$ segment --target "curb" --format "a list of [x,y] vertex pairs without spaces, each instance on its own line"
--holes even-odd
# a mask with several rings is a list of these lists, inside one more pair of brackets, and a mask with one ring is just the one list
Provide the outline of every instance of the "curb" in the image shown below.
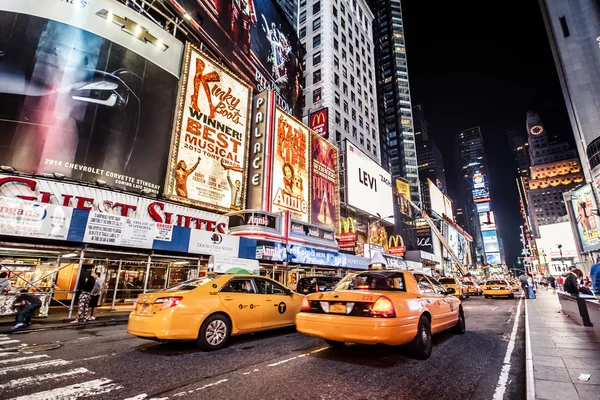
[[112,319],[108,320],[89,322],[78,324],[65,323],[54,325],[43,326],[32,328],[28,328],[16,330],[9,329],[5,330],[0,330],[0,334],[23,334],[46,331],[52,330],[69,329],[74,329],[88,327],[96,327],[114,325],[126,324],[128,321],[128,317],[126,318]]
[[535,391],[535,381],[534,374],[533,357],[531,347],[531,340],[528,313],[528,304],[526,300],[525,305],[525,336],[526,358],[526,400],[535,400],[536,396]]

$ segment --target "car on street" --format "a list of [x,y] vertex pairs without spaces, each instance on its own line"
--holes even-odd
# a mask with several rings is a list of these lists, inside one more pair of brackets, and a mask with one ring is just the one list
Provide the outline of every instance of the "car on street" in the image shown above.
[[439,281],[445,289],[450,289],[451,287],[454,291],[454,295],[462,300],[468,297],[468,292],[466,288],[465,288],[460,280],[454,277],[450,276],[446,276],[439,279]]
[[498,297],[503,297],[514,298],[514,294],[511,285],[506,280],[502,279],[490,279],[486,280],[482,288],[483,292],[485,298]]
[[518,292],[520,288],[520,285],[518,280],[515,280],[511,281],[511,288],[513,292]]
[[467,294],[472,295],[479,296],[483,294],[483,292],[479,285],[472,281],[471,281],[466,280],[462,282],[464,288],[467,293]]
[[452,294],[455,289],[446,289],[436,280],[421,273],[390,270],[374,270],[346,275],[332,292],[313,293],[303,298],[301,311],[296,317],[297,330],[305,335],[321,338],[333,347],[343,346],[345,342],[364,344],[408,345],[410,351],[416,358],[427,359],[432,353],[432,335],[450,328],[461,335],[467,329],[461,301]]
[[308,277],[300,278],[297,285],[296,289],[298,293],[304,294],[315,293],[313,292],[331,291],[340,280],[340,278],[329,276],[321,276],[319,277]]
[[127,332],[141,338],[163,341],[196,341],[199,347],[206,350],[215,350],[225,346],[230,336],[295,325],[295,316],[299,312],[303,297],[269,278],[253,275],[222,275],[199,278],[187,281],[163,291],[140,294],[129,317]]

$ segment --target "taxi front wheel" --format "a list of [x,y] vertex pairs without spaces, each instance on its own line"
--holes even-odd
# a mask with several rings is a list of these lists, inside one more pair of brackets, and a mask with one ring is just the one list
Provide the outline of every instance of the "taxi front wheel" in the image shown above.
[[202,349],[210,351],[219,349],[225,346],[230,336],[231,328],[231,324],[228,318],[221,314],[215,314],[205,320],[201,327],[197,341],[198,346]]
[[452,331],[457,334],[464,334],[466,331],[466,324],[464,314],[462,307],[461,306],[459,310],[458,319],[456,324],[452,329]]
[[422,315],[419,320],[417,334],[414,340],[408,345],[408,349],[411,354],[416,358],[421,359],[427,359],[431,356],[432,348],[431,331],[430,322],[428,318]]

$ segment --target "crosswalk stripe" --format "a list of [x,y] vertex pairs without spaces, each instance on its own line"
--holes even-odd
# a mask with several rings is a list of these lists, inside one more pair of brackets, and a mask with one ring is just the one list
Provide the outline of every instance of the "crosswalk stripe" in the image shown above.
[[0,345],[2,345],[14,343],[18,343],[21,341],[17,340],[14,340],[14,339],[12,340],[0,341]]
[[47,400],[45,399],[59,400],[76,399],[80,397],[90,397],[95,395],[104,394],[111,392],[114,390],[120,389],[124,386],[112,383],[112,380],[106,378],[102,378],[59,388],[22,396],[12,399],[13,400]]
[[13,366],[2,368],[0,368],[0,375],[5,375],[10,372],[15,372],[22,371],[39,369],[47,367],[57,366],[70,364],[73,361],[69,361],[61,359],[57,359],[55,360],[51,360],[35,363],[20,365]]
[[50,373],[42,375],[36,376],[26,377],[12,380],[6,383],[0,385],[0,391],[9,390],[21,389],[27,386],[29,386],[46,381],[52,380],[53,381],[58,381],[70,377],[77,375],[88,373],[94,373],[84,368],[80,368],[72,369],[65,372],[57,373]]
[[9,359],[0,360],[0,365],[17,362],[25,361],[35,359],[45,358],[49,358],[49,356],[44,354],[40,355],[36,355],[30,356],[20,357]]

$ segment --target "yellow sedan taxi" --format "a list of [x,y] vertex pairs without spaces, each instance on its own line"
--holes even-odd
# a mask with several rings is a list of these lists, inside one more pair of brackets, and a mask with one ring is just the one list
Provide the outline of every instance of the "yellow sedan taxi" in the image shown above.
[[468,295],[467,291],[460,280],[454,277],[450,276],[446,276],[439,279],[439,281],[445,289],[453,288],[455,296],[461,299],[465,299]]
[[503,297],[514,298],[514,294],[511,286],[506,280],[502,279],[490,279],[486,280],[482,288],[483,292],[485,298],[498,297]]
[[162,341],[175,340],[179,341],[195,340],[200,348],[207,350],[215,350],[225,346],[230,336],[295,325],[295,315],[300,311],[302,297],[269,278],[251,275],[221,275],[190,280],[163,291],[143,294],[139,296],[129,317],[127,332],[137,337]]
[[479,285],[472,281],[470,281],[466,280],[462,282],[465,292],[470,295],[473,295],[478,296],[483,294],[482,290]]
[[436,280],[423,274],[405,271],[382,270],[370,271],[347,275],[332,292],[313,293],[303,298],[301,311],[296,318],[297,331],[306,335],[321,338],[333,347],[343,346],[345,342],[365,344],[409,345],[409,349],[415,357],[425,359],[430,356],[432,349],[431,335],[451,328],[457,333],[461,334],[465,332],[466,327],[464,314],[460,300],[450,294],[453,290],[448,291]]

